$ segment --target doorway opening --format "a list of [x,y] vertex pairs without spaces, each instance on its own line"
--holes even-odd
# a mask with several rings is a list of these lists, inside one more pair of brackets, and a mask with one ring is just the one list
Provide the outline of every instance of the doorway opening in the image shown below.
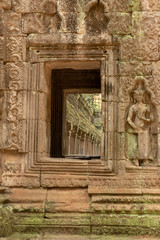
[[69,158],[85,159],[89,159],[100,158],[101,134],[102,129],[101,110],[101,90],[100,71],[99,69],[89,70],[57,69],[52,71],[51,103],[51,157],[56,157],[60,158],[64,157]]

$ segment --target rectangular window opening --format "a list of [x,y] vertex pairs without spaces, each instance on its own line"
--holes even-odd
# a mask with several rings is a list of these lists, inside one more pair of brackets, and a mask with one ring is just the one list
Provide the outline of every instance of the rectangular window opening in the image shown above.
[[72,92],[74,93],[66,93],[64,99],[64,110],[63,125],[64,123],[63,130],[63,154],[66,158],[89,159],[95,159],[100,158],[101,134],[102,134],[101,107],[101,93],[96,92],[92,93],[90,92],[86,93],[86,89],[78,93]]
[[99,69],[89,70],[82,70],[64,69],[59,70],[53,70],[52,73],[51,105],[51,157],[79,159],[85,160],[96,159],[100,158],[101,138],[102,133],[101,106],[101,90],[100,71]]

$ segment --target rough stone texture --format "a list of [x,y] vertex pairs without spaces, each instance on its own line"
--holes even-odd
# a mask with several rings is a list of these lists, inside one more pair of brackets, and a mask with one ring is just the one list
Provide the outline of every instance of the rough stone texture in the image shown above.
[[[136,233],[141,235],[150,234],[160,235],[159,226],[160,180],[159,176],[160,156],[160,133],[159,128],[160,106],[160,53],[159,49],[160,15],[160,0],[69,0],[65,1],[61,0],[2,0],[0,4],[0,130],[1,134],[0,143],[0,184],[5,187],[9,187],[8,192],[0,192],[0,198],[6,207],[12,208],[17,218],[14,228],[20,232],[27,231],[36,232],[48,230],[57,233],[65,233],[106,234],[110,233],[131,234]],[[101,159],[86,161],[75,159],[50,158],[51,134],[51,81],[52,69],[67,69],[69,68],[80,70],[86,69],[100,69],[101,79],[103,133],[101,143]],[[4,213],[0,211],[0,218]]]
[[[90,235],[92,236],[86,236],[72,235],[74,236],[68,235],[55,235],[46,233],[46,234],[41,235],[29,234],[23,234],[23,237],[22,234],[15,234],[13,235],[9,238],[0,238],[0,240],[8,240],[6,239],[18,240],[26,238],[26,239],[28,238],[31,240],[105,240],[106,238],[106,237],[102,236]],[[144,237],[139,236],[137,237],[131,237],[123,236],[123,237],[119,235],[118,236],[108,235],[107,237],[107,240],[142,240],[157,240],[160,238],[148,237],[150,236]]]

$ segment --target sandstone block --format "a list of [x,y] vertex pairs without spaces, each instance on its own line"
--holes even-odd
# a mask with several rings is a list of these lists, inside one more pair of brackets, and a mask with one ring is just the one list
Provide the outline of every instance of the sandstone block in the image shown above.
[[[118,148],[117,159],[118,157],[117,168],[119,169],[119,173],[120,175],[122,174],[126,174],[126,168],[125,170],[126,163],[125,158],[126,160],[126,135],[125,133],[122,133],[118,134]],[[127,158],[128,164],[130,163]]]
[[2,37],[0,37],[0,60],[3,60],[4,56],[4,38]]
[[45,93],[39,93],[39,107],[40,105],[39,114],[39,120],[47,121],[47,116],[48,112],[49,108],[48,110],[47,99],[48,101],[47,96]]
[[123,13],[124,14],[118,13],[111,13],[113,14],[109,14],[109,18],[108,31],[109,34],[122,35],[130,34],[131,30],[131,18],[130,14],[126,13],[125,14]]
[[19,63],[7,63],[5,66],[5,86],[7,89],[14,90],[19,90],[23,89],[24,68],[23,63],[17,62]]
[[59,189],[55,189],[51,190],[48,190],[47,199],[47,209],[46,207],[47,212],[55,212],[59,211],[64,212],[86,212],[90,211],[89,200],[90,202],[90,200],[87,189],[69,189],[67,190],[63,189],[63,191]]
[[134,12],[132,15],[132,35],[135,36],[147,36],[152,37],[157,36],[159,35],[160,27],[159,25],[160,21],[160,16],[158,12]]
[[20,35],[21,35],[22,30],[22,26],[21,22],[22,24],[21,14],[13,13],[14,12],[10,12],[6,14],[6,27],[5,25],[6,30],[6,34],[9,35],[15,36]]
[[130,78],[138,76],[150,76],[152,73],[152,66],[151,62],[147,62],[143,61],[144,62],[135,61],[131,61],[129,62],[119,62],[118,66],[119,70],[120,77],[121,76],[130,76]]
[[160,61],[155,61],[157,62],[152,62],[153,70],[153,75],[155,76],[159,75],[157,76],[160,77]]
[[47,133],[46,128],[46,122],[41,120],[39,120],[38,128],[38,132],[37,147],[37,152],[44,153],[46,152],[47,147],[46,145],[48,136],[45,134]]
[[56,11],[56,1],[52,0],[37,0],[35,1],[31,0],[25,1],[27,0],[14,0],[12,1],[13,9],[15,12],[28,13],[40,13],[44,12],[51,13],[55,13]]
[[2,177],[2,185],[8,187],[23,187],[32,188],[36,188],[40,187],[40,182],[39,175],[30,175],[26,176],[22,175],[14,176],[16,175],[5,175],[5,173]]
[[25,60],[26,56],[26,45],[25,41],[23,37],[7,37],[6,40],[6,48],[5,57],[5,61],[20,62],[24,60]]
[[60,12],[77,13],[82,11],[82,10],[83,4],[86,4],[85,3],[86,1],[82,4],[80,4],[78,0],[73,0],[72,2],[69,0],[65,0],[67,1],[60,0],[58,4],[58,8]]
[[118,90],[117,79],[116,77],[108,76],[110,77],[106,77],[104,80],[103,86],[104,90],[104,94],[102,96],[102,101],[108,101],[115,102],[117,99],[117,92]]
[[65,176],[58,175],[54,175],[54,176],[50,174],[42,174],[41,183],[42,181],[42,186],[46,188],[46,187],[51,188],[84,188],[88,186],[88,177],[86,176],[81,177],[83,176],[77,177],[79,176],[74,177],[69,175]]
[[142,0],[141,2],[142,10],[145,11],[159,11],[160,9],[160,4],[159,0],[153,0],[155,1],[149,0]]
[[51,27],[51,20],[53,16],[51,15],[46,15],[42,13],[33,13],[29,14],[23,14],[23,33],[29,34],[30,33],[45,33],[49,32],[49,31]]
[[120,77],[119,88],[119,101],[125,103],[129,104],[130,102],[130,98],[129,93],[128,91],[134,81],[134,79],[130,76],[126,76],[128,77]]
[[5,195],[9,197],[11,203],[45,203],[47,191],[46,189],[29,189],[17,188],[13,188]]
[[11,8],[11,0],[2,0],[0,3],[0,8],[2,8],[6,10],[12,9]]
[[145,37],[135,39],[130,37],[126,37],[122,39],[122,40],[120,48],[120,52],[121,60],[125,61],[136,60],[142,60],[149,61],[154,60],[154,61],[159,59],[159,52],[158,47],[159,49],[158,42],[158,38],[154,37],[150,38],[151,37],[143,38]]
[[128,112],[128,108],[129,104],[127,103],[119,103],[118,110],[119,108],[118,117],[118,131],[122,133],[123,133],[127,130],[125,129],[126,127],[126,123]]
[[115,0],[111,1],[103,0],[103,3],[107,6],[108,6],[109,13],[110,12],[127,12],[128,10],[128,5],[126,1],[124,0]]
[[4,10],[0,8],[0,36],[3,36],[4,34]]
[[0,89],[4,89],[4,66],[2,61],[0,61]]

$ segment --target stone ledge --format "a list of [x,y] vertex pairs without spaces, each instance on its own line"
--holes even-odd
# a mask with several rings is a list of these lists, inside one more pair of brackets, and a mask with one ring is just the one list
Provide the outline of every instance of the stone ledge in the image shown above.
[[151,174],[156,173],[159,171],[158,167],[147,166],[145,167],[141,166],[137,167],[136,166],[132,166],[130,167],[126,167],[126,172],[129,173],[153,173]]
[[93,42],[99,46],[101,44],[113,45],[111,35],[105,34],[103,34],[99,36],[93,36],[80,34],[60,33],[62,34],[30,34],[28,37],[28,46],[31,47],[39,46],[42,47],[52,46],[58,44],[58,45],[61,44],[61,45],[66,44],[64,45],[69,44],[71,45],[76,44],[80,44],[84,45],[84,41],[86,46],[88,44],[93,44]]
[[14,226],[14,231],[22,233],[26,233],[30,232],[35,233],[47,232],[59,234],[76,234],[85,235],[98,234],[96,235],[105,234],[117,234],[138,235],[146,235],[148,234],[153,236],[156,235],[160,235],[159,224],[160,220],[160,216],[154,215],[135,215],[119,214],[121,215],[111,214],[108,215],[102,214],[75,215],[71,214],[70,215],[64,214],[53,214],[50,219],[38,218],[37,219],[34,213],[34,217],[30,215],[26,219],[25,215],[21,216],[16,216],[21,219]]

